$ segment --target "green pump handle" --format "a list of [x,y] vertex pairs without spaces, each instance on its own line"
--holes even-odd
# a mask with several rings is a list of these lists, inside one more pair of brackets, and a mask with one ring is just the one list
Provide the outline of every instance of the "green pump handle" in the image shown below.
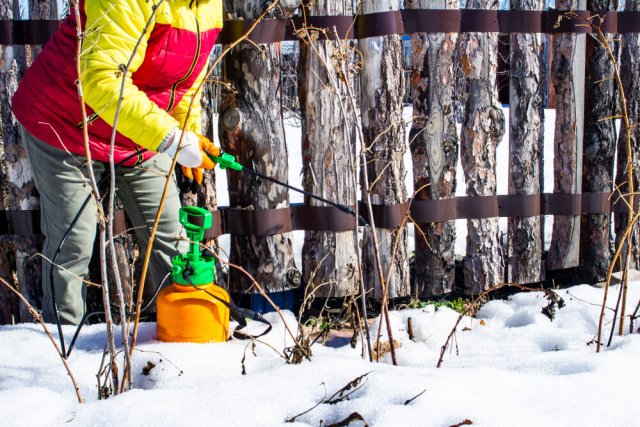
[[190,248],[188,253],[175,256],[172,260],[172,268],[171,272],[174,283],[185,285],[198,286],[212,283],[215,279],[215,258],[210,256],[205,256],[201,254],[199,246],[204,237],[205,231],[211,227],[213,222],[211,213],[205,209],[193,206],[181,207],[179,213],[179,221],[184,226],[187,237],[190,242]]

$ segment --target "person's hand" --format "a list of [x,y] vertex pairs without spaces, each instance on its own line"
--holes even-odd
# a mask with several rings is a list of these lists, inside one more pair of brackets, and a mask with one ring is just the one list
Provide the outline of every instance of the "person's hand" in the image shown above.
[[[179,184],[182,192],[197,192],[198,188],[202,183],[203,175],[203,169],[213,169],[216,163],[210,159],[209,155],[219,157],[222,151],[212,143],[208,138],[190,131],[186,131],[184,137],[179,129],[175,129],[170,135],[165,149],[162,151],[172,157],[178,152],[177,157],[177,162],[181,165],[182,171],[182,178]],[[182,145],[178,148],[182,137]]]

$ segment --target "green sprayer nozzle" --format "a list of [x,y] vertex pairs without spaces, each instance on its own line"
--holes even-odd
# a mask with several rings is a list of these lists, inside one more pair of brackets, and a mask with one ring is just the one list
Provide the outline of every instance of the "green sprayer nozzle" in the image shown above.
[[186,233],[190,243],[190,249],[188,253],[180,254],[176,256],[172,259],[172,268],[171,272],[174,283],[185,285],[198,286],[213,283],[215,279],[215,258],[211,256],[202,255],[199,246],[204,237],[204,232],[212,226],[212,214],[205,209],[193,206],[189,206],[180,208],[179,215],[180,222],[185,228]]
[[243,171],[243,166],[237,162],[234,156],[228,153],[222,152],[220,156],[215,156],[209,155],[210,158],[219,165],[220,169],[225,169],[229,168],[238,171]]

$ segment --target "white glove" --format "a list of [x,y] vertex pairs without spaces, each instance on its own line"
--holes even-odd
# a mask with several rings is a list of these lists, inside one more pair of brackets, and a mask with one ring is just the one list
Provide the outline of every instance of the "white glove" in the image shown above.
[[178,153],[177,162],[181,165],[188,168],[199,168],[203,163],[203,157],[201,147],[200,138],[194,132],[186,131],[184,137],[182,138],[183,131],[177,128],[168,135],[166,143],[163,143],[164,147],[159,150],[173,158],[178,150],[181,138],[183,139]]

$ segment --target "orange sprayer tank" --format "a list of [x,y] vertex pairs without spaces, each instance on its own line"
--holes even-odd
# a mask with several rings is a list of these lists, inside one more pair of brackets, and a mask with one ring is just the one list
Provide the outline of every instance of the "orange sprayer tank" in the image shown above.
[[203,238],[205,230],[211,227],[212,221],[211,212],[197,207],[185,207],[180,209],[180,221],[184,226],[190,242],[190,252],[173,257],[172,278],[174,283],[159,293],[157,303],[157,336],[160,341],[173,342],[190,342],[201,343],[215,341],[219,342],[227,340],[229,324],[229,295],[225,290],[215,284],[215,257],[200,254],[199,243]]

